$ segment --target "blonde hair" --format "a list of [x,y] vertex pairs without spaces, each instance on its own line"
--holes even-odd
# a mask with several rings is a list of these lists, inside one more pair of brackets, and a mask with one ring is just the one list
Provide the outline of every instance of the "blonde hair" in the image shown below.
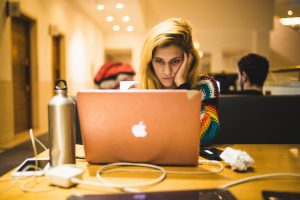
[[199,75],[198,69],[199,61],[199,55],[193,43],[192,36],[192,27],[190,23],[180,18],[172,18],[166,20],[152,28],[152,29],[148,34],[143,47],[141,55],[141,61],[139,73],[139,87],[142,89],[159,89],[163,88],[163,87],[155,73],[152,66],[152,58],[156,49],[160,47],[166,47],[172,45],[174,45],[182,49],[184,52],[192,54],[193,58],[189,71],[187,75],[187,82],[190,88],[195,88],[197,84],[197,80]]

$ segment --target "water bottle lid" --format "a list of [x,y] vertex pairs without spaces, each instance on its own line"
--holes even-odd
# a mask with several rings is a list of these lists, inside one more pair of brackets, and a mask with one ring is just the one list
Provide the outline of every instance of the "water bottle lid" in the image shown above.
[[67,85],[66,81],[61,79],[57,79],[56,81],[55,79],[55,85],[54,89],[57,90],[67,90]]

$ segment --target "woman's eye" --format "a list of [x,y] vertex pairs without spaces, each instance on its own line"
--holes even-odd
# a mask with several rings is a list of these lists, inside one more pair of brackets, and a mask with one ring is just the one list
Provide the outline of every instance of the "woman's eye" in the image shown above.
[[157,59],[159,60],[155,60],[153,61],[157,64],[164,64],[164,62],[165,61],[161,60]]
[[176,65],[180,63],[182,61],[180,59],[176,59],[176,60],[171,61],[171,65]]

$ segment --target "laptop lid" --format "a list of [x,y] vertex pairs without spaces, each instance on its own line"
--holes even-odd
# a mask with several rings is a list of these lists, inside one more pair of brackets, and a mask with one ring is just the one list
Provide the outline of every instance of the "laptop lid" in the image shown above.
[[78,92],[77,97],[78,111],[82,137],[85,153],[85,158],[89,163],[100,164],[119,162],[125,162],[146,163],[164,165],[197,165],[199,152],[200,126],[201,95],[200,91],[192,90],[129,90],[125,91],[117,90],[83,90]]

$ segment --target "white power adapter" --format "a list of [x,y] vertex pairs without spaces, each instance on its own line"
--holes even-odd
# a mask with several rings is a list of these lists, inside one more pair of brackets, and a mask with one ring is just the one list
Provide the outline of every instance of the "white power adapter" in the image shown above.
[[74,167],[76,166],[66,165],[62,165],[50,169],[45,172],[46,178],[50,183],[61,187],[68,187],[77,184],[71,181],[72,178],[76,178],[81,179],[84,171],[82,168]]

